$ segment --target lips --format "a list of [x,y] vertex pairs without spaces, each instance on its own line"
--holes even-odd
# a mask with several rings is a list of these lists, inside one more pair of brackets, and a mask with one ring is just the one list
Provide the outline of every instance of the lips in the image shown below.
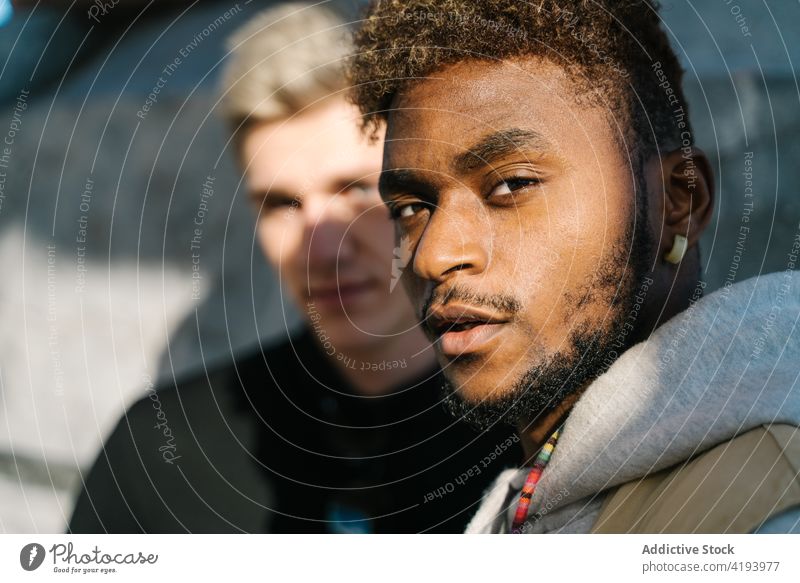
[[426,324],[429,331],[437,343],[442,354],[451,357],[477,352],[488,349],[493,342],[504,329],[508,321],[507,317],[472,306],[450,304],[444,307],[437,307],[429,309]]

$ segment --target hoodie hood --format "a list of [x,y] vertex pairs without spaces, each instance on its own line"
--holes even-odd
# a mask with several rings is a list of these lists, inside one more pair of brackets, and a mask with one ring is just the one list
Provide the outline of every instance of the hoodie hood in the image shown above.
[[[800,426],[800,272],[787,271],[754,278],[723,288],[691,304],[689,308],[658,328],[649,339],[630,348],[602,375],[593,382],[571,411],[552,457],[539,482],[531,504],[531,515],[546,508],[550,531],[588,512],[597,513],[600,499],[596,494],[679,463],[762,424],[786,423]],[[466,532],[496,532],[503,520],[507,522],[528,469],[504,471],[489,491]],[[579,530],[587,531],[593,523],[585,518]],[[556,512],[572,504],[572,512]]]

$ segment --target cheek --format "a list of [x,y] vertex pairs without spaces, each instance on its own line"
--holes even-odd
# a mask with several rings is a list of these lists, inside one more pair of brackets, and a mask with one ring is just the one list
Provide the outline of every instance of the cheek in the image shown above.
[[560,328],[564,315],[574,309],[570,297],[596,272],[602,258],[609,250],[616,233],[606,232],[608,223],[614,220],[607,216],[607,205],[602,196],[597,197],[591,188],[579,193],[568,187],[556,192],[554,188],[542,200],[523,208],[513,216],[506,217],[494,225],[492,238],[493,254],[497,259],[492,278],[498,290],[504,290],[516,297],[528,307],[528,324],[537,337],[557,341],[562,335]]
[[352,225],[349,233],[357,242],[359,247],[367,253],[372,261],[384,266],[388,270],[390,270],[397,251],[394,234],[394,226],[387,216],[387,212],[382,205],[370,209],[362,214]]
[[288,217],[266,217],[260,219],[257,228],[257,236],[259,244],[265,257],[272,266],[286,276],[293,271],[302,271],[300,263],[304,255],[302,248],[302,230],[298,221]]
[[583,257],[587,240],[587,219],[595,211],[577,198],[574,192],[551,189],[531,204],[519,207],[516,212],[505,213],[492,223],[492,235],[487,244],[491,246],[490,253],[495,259],[501,275],[506,282],[520,282],[522,294],[562,285],[575,271],[578,263]]

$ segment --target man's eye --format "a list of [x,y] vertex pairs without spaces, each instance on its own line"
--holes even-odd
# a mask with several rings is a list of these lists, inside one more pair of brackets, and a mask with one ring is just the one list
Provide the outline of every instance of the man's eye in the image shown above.
[[410,217],[414,215],[417,211],[417,205],[407,205],[400,208],[398,213],[399,217],[404,218]]
[[300,204],[299,199],[280,195],[266,194],[268,195],[254,195],[249,198],[256,211],[261,215],[271,215],[282,209],[299,208]]
[[297,204],[294,199],[279,197],[273,197],[267,196],[263,203],[263,208],[266,210],[272,210],[280,208],[293,206],[293,204]]
[[504,179],[492,189],[489,194],[489,197],[498,196],[506,196],[511,195],[518,191],[530,186],[535,186],[541,184],[541,179],[537,178],[520,177]]
[[393,219],[398,219],[411,218],[426,207],[423,203],[391,203],[389,206],[390,217]]

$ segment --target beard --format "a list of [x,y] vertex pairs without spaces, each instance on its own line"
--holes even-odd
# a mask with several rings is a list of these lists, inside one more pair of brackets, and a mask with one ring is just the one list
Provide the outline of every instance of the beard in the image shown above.
[[[454,385],[444,376],[443,402],[452,415],[465,421],[480,431],[485,431],[500,423],[506,423],[516,428],[533,422],[556,409],[564,400],[581,390],[606,371],[618,356],[637,341],[640,324],[634,320],[632,329],[628,322],[629,314],[640,313],[634,309],[639,285],[649,273],[650,250],[654,249],[654,240],[646,219],[647,215],[646,202],[642,201],[622,236],[610,254],[599,267],[592,280],[575,294],[568,294],[567,299],[577,310],[570,317],[579,317],[582,306],[606,304],[609,321],[604,325],[593,329],[587,324],[578,325],[570,335],[565,349],[551,355],[544,361],[530,368],[509,388],[500,392],[502,396],[483,400],[477,403],[464,400]],[[640,188],[644,187],[643,180],[639,179]]]

